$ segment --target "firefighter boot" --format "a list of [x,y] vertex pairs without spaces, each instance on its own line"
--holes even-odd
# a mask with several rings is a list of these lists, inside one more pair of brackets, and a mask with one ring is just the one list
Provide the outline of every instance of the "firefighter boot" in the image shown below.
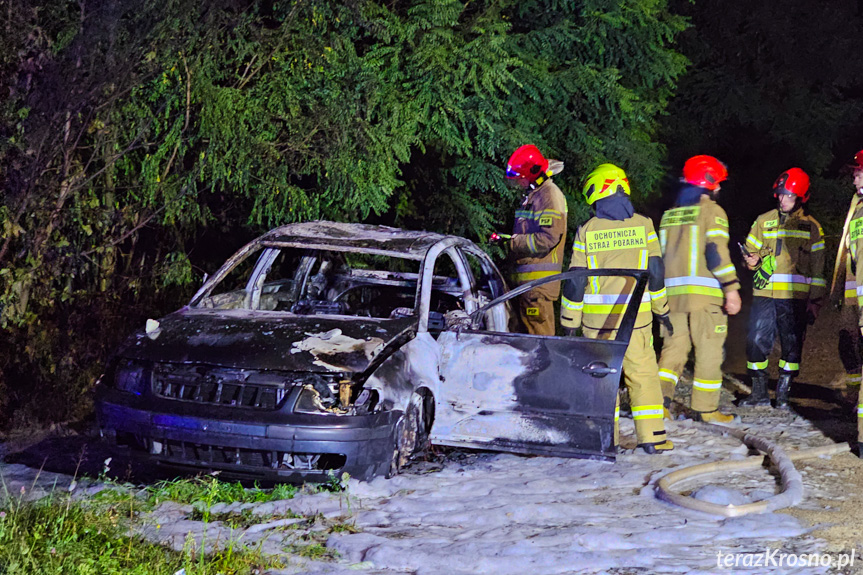
[[731,423],[735,421],[735,415],[727,415],[716,410],[709,412],[695,412],[695,420],[707,423],[712,423],[722,425]]
[[858,439],[857,453],[858,457],[863,458],[863,391],[858,392],[857,410],[857,428],[858,432],[857,441]]
[[779,377],[776,389],[776,399],[775,406],[777,409],[790,410],[788,403],[790,389],[793,377],[791,374],[781,374]]
[[767,378],[766,374],[757,374],[752,376],[752,385],[751,392],[749,396],[740,400],[738,405],[751,407],[766,406],[770,406],[770,401],[767,390]]
[[673,448],[673,443],[669,440],[665,440],[667,441],[656,443],[651,443],[639,444],[638,447],[641,447],[645,453],[652,455],[661,453],[670,452]]

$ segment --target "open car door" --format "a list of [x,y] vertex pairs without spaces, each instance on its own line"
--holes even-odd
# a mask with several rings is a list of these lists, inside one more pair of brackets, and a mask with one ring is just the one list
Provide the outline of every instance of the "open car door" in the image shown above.
[[[441,350],[439,387],[435,393],[435,417],[431,432],[431,443],[522,453],[614,460],[616,452],[613,439],[615,406],[620,382],[622,360],[630,339],[637,313],[647,281],[647,271],[621,269],[599,270],[577,269],[527,283],[501,296],[474,313],[471,328],[441,333],[437,340]],[[581,276],[608,276],[629,276],[636,280],[615,340],[597,340],[580,337],[557,337],[485,331],[476,327],[487,310],[550,281],[565,281]]]

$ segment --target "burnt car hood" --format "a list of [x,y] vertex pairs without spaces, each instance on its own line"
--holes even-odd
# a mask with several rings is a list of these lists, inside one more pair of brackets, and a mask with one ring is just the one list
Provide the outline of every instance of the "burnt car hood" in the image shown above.
[[402,344],[415,333],[416,320],[412,318],[387,319],[351,318],[332,316],[299,316],[287,313],[234,310],[194,310],[185,308],[160,319],[158,329],[137,332],[124,343],[117,355],[124,358],[171,363],[197,363],[242,368],[313,372],[363,372],[377,358]]

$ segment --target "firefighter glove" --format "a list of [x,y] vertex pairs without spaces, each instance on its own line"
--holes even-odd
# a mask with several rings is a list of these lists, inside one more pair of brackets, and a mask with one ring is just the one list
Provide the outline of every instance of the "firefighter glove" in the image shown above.
[[507,240],[511,239],[512,236],[507,234],[500,234],[494,231],[489,238],[489,243],[496,243],[503,242]]
[[671,338],[669,337],[673,336],[674,330],[668,313],[664,313],[666,314],[656,315],[656,319],[660,324],[660,336],[664,339]]
[[765,289],[768,285],[775,269],[775,258],[772,254],[762,258],[761,266],[755,271],[753,277],[753,284],[756,289]]

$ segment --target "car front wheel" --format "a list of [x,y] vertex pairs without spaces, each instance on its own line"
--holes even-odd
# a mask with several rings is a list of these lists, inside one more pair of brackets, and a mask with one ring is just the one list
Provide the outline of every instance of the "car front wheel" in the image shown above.
[[428,441],[430,425],[429,410],[429,405],[433,405],[432,397],[414,392],[406,410],[399,419],[394,430],[394,449],[389,472],[387,477],[394,477],[406,465],[414,454],[426,447]]

